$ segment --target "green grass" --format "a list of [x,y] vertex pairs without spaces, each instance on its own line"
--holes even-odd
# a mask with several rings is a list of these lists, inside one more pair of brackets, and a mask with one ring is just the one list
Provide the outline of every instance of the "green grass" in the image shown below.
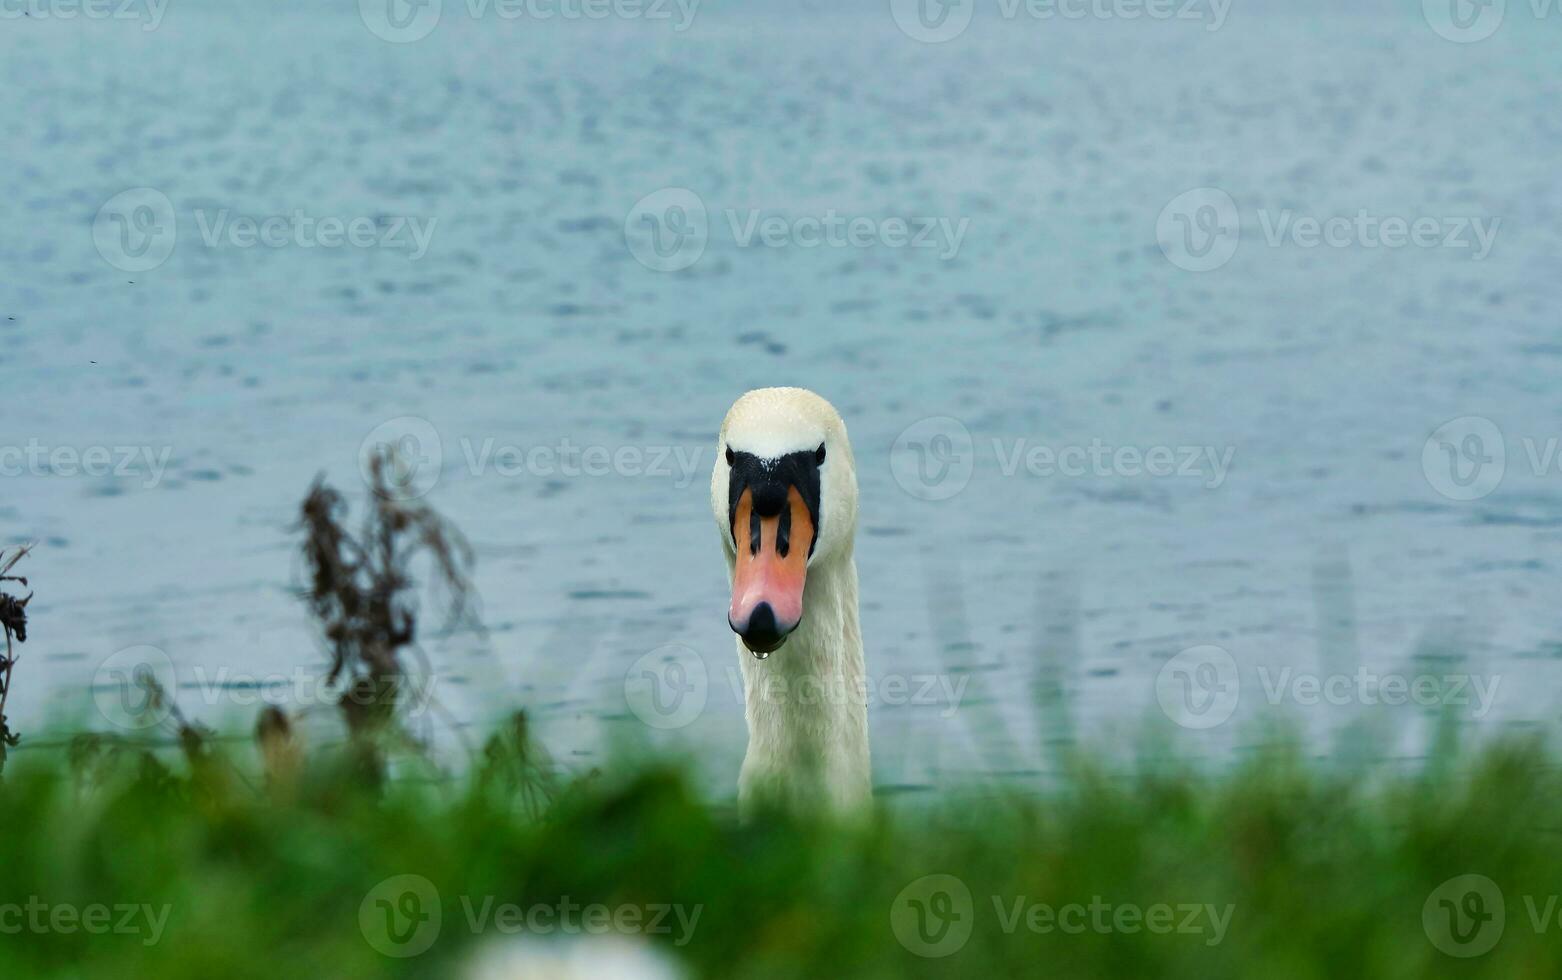
[[[124,751],[108,761],[37,752],[14,755],[0,789],[0,973],[7,977],[457,977],[480,944],[504,938],[492,921],[474,931],[465,908],[602,903],[614,915],[678,905],[692,933],[672,915],[648,938],[697,977],[1035,976],[1080,977],[1554,977],[1562,975],[1562,924],[1538,931],[1533,919],[1562,888],[1562,780],[1556,760],[1536,744],[1500,746],[1429,772],[1372,781],[1280,749],[1215,775],[1183,771],[1121,776],[1077,765],[1043,796],[982,788],[887,803],[857,826],[771,817],[745,822],[700,798],[677,765],[626,761],[544,790],[516,750],[493,742],[485,763],[457,781],[404,778],[371,790],[337,760],[317,757],[296,780],[267,787],[247,749],[186,759]],[[1429,896],[1446,880],[1473,872],[1490,878],[1506,900],[1505,931],[1489,953],[1465,960],[1438,951],[1422,921]],[[421,955],[396,959],[375,949],[376,896],[404,901],[384,880],[404,874],[428,879],[443,910],[437,937]],[[126,933],[89,934],[49,919],[104,904],[116,926],[132,905],[167,911],[158,935],[142,911]],[[1078,903],[1063,919],[1084,931],[1064,932],[1048,916]],[[31,913],[46,926],[9,931]],[[1207,907],[1229,917],[1218,934]],[[1149,932],[1145,915],[1172,931]]]

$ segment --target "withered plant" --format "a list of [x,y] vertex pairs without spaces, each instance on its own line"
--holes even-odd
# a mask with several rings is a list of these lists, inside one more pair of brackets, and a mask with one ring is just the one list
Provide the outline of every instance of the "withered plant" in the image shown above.
[[[27,607],[32,597],[31,593],[21,599],[0,590],[0,628],[5,638],[5,650],[0,662],[0,772],[3,772],[9,749],[19,744],[20,736],[11,730],[7,719],[6,710],[13,683],[12,676],[14,667],[18,659],[13,645],[25,642],[27,638]],[[8,556],[0,550],[0,582],[15,582],[26,588],[28,584],[26,578],[9,574],[31,548],[30,544],[17,549]]]
[[418,618],[416,581],[411,568],[420,557],[427,557],[432,568],[431,589],[445,604],[445,626],[477,625],[469,573],[474,558],[469,544],[459,532],[424,502],[399,498],[388,477],[396,462],[392,450],[369,459],[370,502],[358,535],[347,530],[348,504],[338,491],[317,478],[302,506],[303,551],[309,583],[303,597],[321,627],[331,660],[328,680],[339,692],[337,702],[352,741],[373,777],[383,769],[381,749],[387,740],[408,739],[397,710],[408,705],[408,693],[427,698],[429,691],[408,691],[417,678],[409,677],[407,657],[416,647]]

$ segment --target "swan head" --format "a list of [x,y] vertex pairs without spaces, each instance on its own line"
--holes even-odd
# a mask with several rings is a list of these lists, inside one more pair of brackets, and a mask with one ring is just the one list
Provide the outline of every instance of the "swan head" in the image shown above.
[[713,510],[733,580],[728,624],[753,654],[762,660],[782,645],[804,616],[804,588],[809,569],[851,553],[856,524],[857,486],[853,459],[844,423],[829,401],[801,388],[766,388],[748,392],[734,403],[721,427],[711,489]]

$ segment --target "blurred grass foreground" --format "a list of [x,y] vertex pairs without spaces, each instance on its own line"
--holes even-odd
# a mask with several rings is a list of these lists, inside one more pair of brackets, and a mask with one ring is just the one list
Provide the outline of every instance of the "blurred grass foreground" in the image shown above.
[[1562,775],[1556,756],[1538,740],[1461,749],[1444,739],[1424,766],[1366,780],[1359,768],[1315,759],[1285,742],[1215,772],[1158,758],[1125,772],[1076,752],[1057,781],[1041,791],[978,782],[941,794],[889,798],[858,820],[773,812],[740,820],[729,806],[705,799],[688,765],[633,751],[587,774],[554,766],[519,712],[452,778],[419,755],[397,723],[399,652],[414,642],[410,561],[429,558],[453,619],[468,615],[465,542],[429,510],[382,493],[356,535],[345,528],[342,498],[318,485],[304,507],[309,606],[320,622],[342,690],[340,742],[313,744],[283,711],[266,708],[251,742],[222,741],[173,710],[174,742],[159,745],[81,734],[54,750],[12,754],[0,783],[0,977],[349,977],[566,978],[1018,976],[1097,977],[1562,977],[1562,850],[1556,830]]

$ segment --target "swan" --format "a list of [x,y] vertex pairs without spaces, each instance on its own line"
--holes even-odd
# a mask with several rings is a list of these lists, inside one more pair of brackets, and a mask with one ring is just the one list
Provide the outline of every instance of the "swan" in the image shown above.
[[737,638],[749,741],[739,778],[739,811],[751,814],[758,804],[807,811],[856,812],[872,801],[863,649],[859,625],[858,578],[853,554],[858,494],[853,457],[844,422],[828,400],[802,388],[766,388],[747,392],[732,405],[720,429],[710,497],[732,584],[728,621]]

